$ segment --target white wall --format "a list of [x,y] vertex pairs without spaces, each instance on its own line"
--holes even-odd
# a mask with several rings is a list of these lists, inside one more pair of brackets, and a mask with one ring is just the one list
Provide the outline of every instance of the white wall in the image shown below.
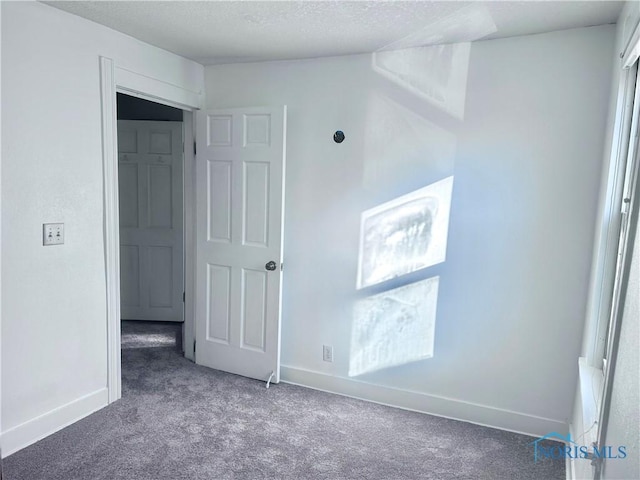
[[[386,53],[377,58],[397,73],[394,81],[373,69],[371,54],[301,61],[215,66],[205,68],[207,107],[288,104],[289,113],[282,356],[284,380],[532,434],[566,431],[572,404],[586,300],[609,92],[615,27],[605,26],[475,43],[471,46],[444,47],[420,52]],[[430,269],[425,276],[440,275],[434,357],[348,379],[349,353],[357,267],[360,215],[364,210],[453,174],[454,184],[446,262]],[[322,344],[334,345],[334,363],[322,362]],[[347,139],[340,146],[331,141],[334,130],[344,130]]]
[[[191,92],[200,92],[204,86],[202,66],[93,23],[39,3],[2,2],[2,276],[5,280],[2,285],[2,442],[5,455],[106,403],[107,357],[100,88],[99,56],[111,57],[118,66],[171,84]],[[41,228],[44,222],[65,222],[65,242],[64,246],[42,247]]]

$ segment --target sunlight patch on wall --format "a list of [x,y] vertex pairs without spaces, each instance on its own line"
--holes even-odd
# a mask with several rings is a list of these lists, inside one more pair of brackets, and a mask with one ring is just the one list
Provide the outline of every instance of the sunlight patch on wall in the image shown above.
[[456,139],[453,134],[386,96],[371,92],[368,97],[363,159],[365,159],[363,174],[363,186],[373,191],[392,191],[404,185],[413,185],[413,187],[403,189],[404,192],[443,177],[453,171],[456,151]]
[[436,20],[423,28],[385,46],[372,55],[372,66],[373,70],[444,111],[459,119],[463,119],[464,113],[469,58],[471,43],[496,32],[497,28],[487,7],[479,3],[462,6],[450,15]]
[[374,71],[386,77],[436,107],[459,119],[463,119],[466,96],[466,87],[471,43],[457,43],[399,50],[378,52],[374,53],[372,59]]
[[369,286],[437,264],[445,260],[453,179],[452,176],[364,212],[361,218],[360,245],[357,288]]
[[471,42],[479,40],[498,31],[497,27],[489,10],[485,5],[478,3],[473,3],[462,7],[443,18],[439,19],[408,35],[383,47],[379,51],[395,50],[461,42]]
[[358,301],[354,307],[350,353],[349,376],[355,376],[389,367],[400,365],[432,357],[434,350],[434,337],[439,277],[434,277],[408,285],[380,293]]

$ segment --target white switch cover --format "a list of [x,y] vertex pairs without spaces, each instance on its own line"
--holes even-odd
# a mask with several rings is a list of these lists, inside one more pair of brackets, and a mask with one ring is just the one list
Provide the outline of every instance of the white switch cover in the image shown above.
[[63,244],[64,242],[64,223],[50,223],[48,224],[43,224],[43,245],[45,246]]
[[323,361],[328,362],[333,362],[333,347],[328,345],[323,345]]

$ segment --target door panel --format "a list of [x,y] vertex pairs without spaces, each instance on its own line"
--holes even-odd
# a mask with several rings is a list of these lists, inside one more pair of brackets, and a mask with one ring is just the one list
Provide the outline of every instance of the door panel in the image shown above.
[[127,245],[121,244],[120,264],[121,266],[121,302],[122,308],[129,307],[140,307],[140,293],[139,270],[140,261],[139,258],[139,248],[135,245]]
[[149,262],[149,308],[171,308],[173,303],[172,292],[173,294],[173,247],[149,246],[147,251]]
[[229,161],[207,161],[209,183],[207,187],[209,196],[208,205],[216,205],[215,209],[208,208],[208,241],[228,243],[231,241],[231,171],[232,163]]
[[124,163],[119,166],[119,178],[120,206],[119,210],[120,216],[120,228],[136,228],[138,225],[138,164],[128,164]]
[[120,228],[121,252],[121,318],[130,320],[183,321],[183,232],[182,165],[183,159],[182,122],[126,121],[120,120],[118,125],[119,176]]
[[264,352],[265,346],[266,309],[267,301],[266,293],[267,291],[267,276],[265,272],[247,269],[243,269],[242,294],[242,302],[243,308],[241,322],[242,320],[242,337],[241,348]]
[[269,190],[269,164],[264,162],[244,162],[244,186],[245,190],[243,228],[243,245],[250,245],[263,248],[268,247],[268,236]]
[[206,339],[227,344],[229,343],[230,320],[231,320],[230,314],[231,268],[228,266],[214,265],[208,264],[208,280],[207,291],[209,296],[207,316],[208,322],[206,335]]
[[[196,265],[196,362],[214,368],[266,381],[273,372],[273,382],[279,382],[281,271],[286,107],[213,110],[199,112],[197,119],[196,195],[197,199]],[[264,267],[271,261],[275,262],[276,270],[268,270]]]
[[152,228],[161,228],[172,229],[172,203],[173,199],[172,186],[172,167],[165,165],[149,165],[149,178],[148,182],[149,188],[149,216],[148,225]]

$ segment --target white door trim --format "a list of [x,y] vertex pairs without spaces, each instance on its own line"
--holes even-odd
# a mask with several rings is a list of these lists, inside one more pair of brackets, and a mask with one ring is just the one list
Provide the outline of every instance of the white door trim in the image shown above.
[[184,142],[183,180],[184,184],[183,192],[184,224],[184,272],[185,276],[184,281],[185,294],[184,313],[183,350],[186,358],[195,362],[194,353],[195,329],[195,276],[196,254],[195,244],[196,238],[195,190],[196,170],[194,145],[195,139],[195,128],[194,124],[195,116],[194,112],[184,112],[183,124],[184,128],[183,136]]
[[180,109],[187,110],[198,109],[201,105],[201,93],[191,91],[159,79],[152,78],[115,65],[114,67],[116,83],[119,91],[127,94]]
[[113,60],[104,57],[100,57],[102,125],[103,172],[104,192],[104,226],[107,326],[107,377],[108,401],[111,403],[121,398],[120,326],[120,290],[119,267],[119,230],[117,158],[116,111],[116,86]]
[[[100,56],[99,60],[100,70],[100,90],[102,117],[102,139],[104,206],[105,277],[106,283],[107,333],[107,383],[109,404],[121,398],[120,323],[119,218],[118,205],[118,170],[116,117],[116,97],[118,91],[168,105],[175,106],[189,112],[200,108],[202,99],[199,93],[189,91],[175,85],[118,67],[112,59]],[[192,274],[189,269],[193,262],[188,257],[194,253],[185,242],[186,259],[185,264],[187,287]],[[191,150],[188,146],[185,150],[185,171],[192,171],[193,154],[187,155]],[[185,198],[189,198],[194,190],[188,181],[185,181]],[[185,314],[185,323],[194,319],[187,316],[188,310]],[[185,130],[185,146],[189,138]],[[185,202],[185,209],[190,204]],[[184,117],[192,117],[190,113]]]

